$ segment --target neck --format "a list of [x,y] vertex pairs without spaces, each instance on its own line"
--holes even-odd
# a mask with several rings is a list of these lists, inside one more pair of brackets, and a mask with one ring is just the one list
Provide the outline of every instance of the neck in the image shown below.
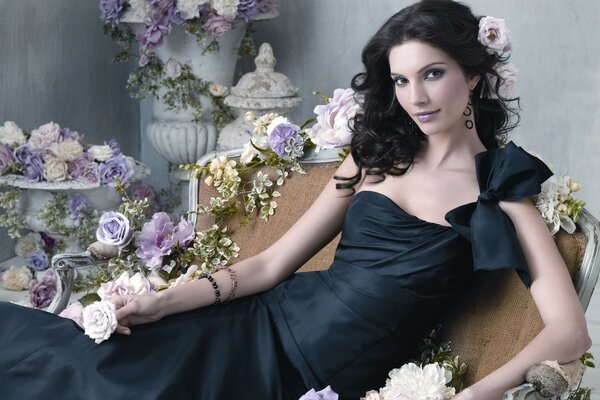
[[426,140],[414,161],[422,167],[428,169],[474,169],[474,164],[473,159],[476,154],[486,150],[485,147],[479,138],[475,128],[470,130],[462,129],[451,132],[442,132],[431,136],[427,136]]

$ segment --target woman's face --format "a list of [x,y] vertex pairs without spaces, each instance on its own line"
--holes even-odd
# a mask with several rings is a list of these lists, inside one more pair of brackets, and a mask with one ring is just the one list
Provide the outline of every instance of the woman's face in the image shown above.
[[462,69],[456,61],[443,51],[425,43],[413,40],[393,47],[390,52],[389,59],[391,77],[395,86],[395,95],[402,108],[408,113],[424,134],[428,135],[434,135],[441,132],[462,131],[466,130],[464,112],[469,100],[470,91],[475,87],[479,77],[467,78]]

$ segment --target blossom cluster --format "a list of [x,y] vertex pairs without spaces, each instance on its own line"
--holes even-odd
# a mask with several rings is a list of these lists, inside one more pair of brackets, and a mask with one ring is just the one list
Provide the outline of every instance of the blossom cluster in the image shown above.
[[273,9],[275,5],[274,0],[100,0],[100,9],[102,17],[105,24],[117,29],[127,11],[133,13],[137,19],[144,21],[144,28],[136,34],[136,38],[143,50],[147,52],[153,52],[162,45],[163,37],[171,32],[174,25],[190,25],[195,29],[187,29],[215,38],[219,37],[231,29],[236,20],[243,20],[247,22],[259,12],[267,12]]
[[113,180],[118,179],[123,182],[127,182],[135,173],[135,160],[122,154],[119,145],[115,140],[111,140],[102,145],[88,145],[84,143],[79,133],[68,128],[61,128],[58,124],[51,122],[45,124],[33,130],[30,134],[24,131],[12,121],[6,121],[0,129],[0,175],[11,174],[23,175],[28,182],[58,182],[68,180],[78,180],[91,185],[113,185]]
[[[509,30],[504,19],[500,19],[488,16],[480,19],[479,23],[478,40],[485,46],[488,53],[503,56],[512,51],[512,44]],[[505,61],[501,61],[496,64],[495,69],[500,77],[500,83],[497,91],[496,86],[498,78],[492,75],[488,75],[489,87],[487,95],[491,98],[498,98],[498,96],[507,97],[513,89],[516,84],[518,70],[512,63]]]
[[536,206],[544,219],[552,235],[556,234],[561,228],[570,234],[574,232],[576,228],[575,223],[579,220],[579,215],[585,206],[586,202],[574,198],[573,193],[580,191],[580,184],[569,176],[564,175],[559,177],[552,176],[542,184],[542,190],[536,197]]

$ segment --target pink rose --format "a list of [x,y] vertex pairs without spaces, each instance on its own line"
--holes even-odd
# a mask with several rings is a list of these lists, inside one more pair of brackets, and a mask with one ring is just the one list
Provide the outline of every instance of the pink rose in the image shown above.
[[47,307],[52,301],[56,295],[57,290],[56,283],[56,276],[53,270],[50,269],[46,272],[41,280],[36,280],[32,281],[29,291],[30,297],[30,302],[33,307],[37,309],[41,309]]
[[97,293],[102,300],[110,301],[114,295],[142,295],[150,293],[152,291],[151,287],[152,287],[151,283],[139,272],[130,277],[129,276],[128,272],[123,272],[120,277],[113,281],[110,281],[106,283],[102,283]]
[[503,52],[510,51],[512,48],[509,32],[504,19],[500,19],[492,17],[483,17],[479,22],[479,28],[478,39],[487,49],[488,53],[492,54],[495,52]]
[[70,319],[77,323],[81,327],[83,328],[83,305],[79,302],[74,302],[62,311],[59,315],[61,317]]
[[[512,63],[507,62],[503,63],[500,63],[496,66],[496,70],[502,79],[498,91],[501,96],[507,97],[516,85],[517,80],[518,70]],[[490,98],[497,99],[498,97],[495,90],[497,79],[495,76],[491,75],[489,76],[490,86]]]
[[95,343],[98,344],[108,339],[116,329],[118,322],[116,318],[116,308],[114,304],[108,301],[97,301],[84,308],[83,313],[83,326],[86,335],[95,340]]
[[58,141],[60,134],[60,126],[52,122],[49,122],[32,131],[30,137],[28,141],[29,148],[32,150],[41,150],[46,148],[52,144]]

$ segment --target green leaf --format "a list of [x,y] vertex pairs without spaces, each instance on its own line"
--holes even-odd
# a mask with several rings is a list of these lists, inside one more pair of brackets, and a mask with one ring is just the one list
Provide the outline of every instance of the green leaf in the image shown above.
[[83,307],[85,307],[97,301],[101,300],[100,296],[96,293],[88,293],[80,298],[79,302],[81,303]]

